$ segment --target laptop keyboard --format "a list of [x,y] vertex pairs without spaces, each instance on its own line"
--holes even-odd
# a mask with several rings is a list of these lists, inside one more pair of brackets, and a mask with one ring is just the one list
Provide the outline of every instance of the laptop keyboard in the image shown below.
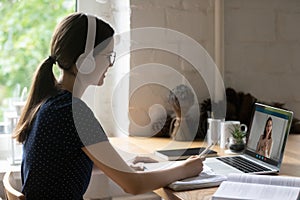
[[267,168],[250,161],[242,157],[238,156],[235,156],[231,157],[218,157],[217,159],[245,173],[249,173],[267,171],[271,171],[271,170]]

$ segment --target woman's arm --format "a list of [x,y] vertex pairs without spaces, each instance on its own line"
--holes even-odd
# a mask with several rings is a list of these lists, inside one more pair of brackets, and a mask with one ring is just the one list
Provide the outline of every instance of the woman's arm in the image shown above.
[[109,142],[102,142],[92,145],[82,148],[86,154],[94,163],[97,167],[101,170],[109,177],[122,187],[125,192],[133,194],[138,194],[143,193],[157,189],[166,186],[171,183],[177,180],[198,175],[203,169],[203,164],[201,159],[197,156],[191,158],[187,160],[180,165],[175,167],[162,170],[147,172],[137,172],[128,166],[114,149]]

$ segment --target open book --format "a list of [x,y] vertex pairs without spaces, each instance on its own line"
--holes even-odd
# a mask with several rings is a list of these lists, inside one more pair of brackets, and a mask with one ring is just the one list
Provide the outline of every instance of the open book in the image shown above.
[[261,175],[239,174],[230,174],[227,179],[227,181],[222,182],[218,189],[213,195],[212,200],[225,200],[229,199],[234,200],[270,200],[299,200],[300,198],[299,194],[300,190],[300,178],[292,177],[273,176]]

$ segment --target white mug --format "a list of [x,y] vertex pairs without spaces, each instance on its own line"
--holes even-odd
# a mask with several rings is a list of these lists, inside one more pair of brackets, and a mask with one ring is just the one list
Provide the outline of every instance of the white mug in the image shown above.
[[220,133],[220,126],[222,121],[223,120],[219,119],[208,118],[208,127],[207,134],[206,138],[207,136],[207,141],[208,145],[214,144],[218,143],[218,141]]
[[231,130],[233,130],[235,125],[240,125],[240,128],[244,131],[242,132],[247,132],[247,126],[244,124],[240,124],[240,121],[224,121],[226,122],[221,122],[220,129],[220,148],[227,148],[228,142],[229,144],[229,139],[231,136]]

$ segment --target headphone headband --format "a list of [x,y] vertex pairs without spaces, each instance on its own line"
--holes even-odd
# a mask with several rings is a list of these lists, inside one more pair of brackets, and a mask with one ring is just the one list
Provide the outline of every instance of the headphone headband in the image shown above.
[[95,41],[96,31],[96,18],[94,16],[88,15],[87,16],[88,21],[87,28],[87,36],[86,41],[85,50],[84,54],[88,54],[93,53]]
[[92,72],[95,68],[95,60],[93,56],[93,52],[95,43],[96,29],[96,19],[94,16],[86,14],[87,20],[87,33],[86,40],[85,49],[84,53],[79,56],[76,62],[76,66],[77,66],[79,72],[83,74],[88,74]]

